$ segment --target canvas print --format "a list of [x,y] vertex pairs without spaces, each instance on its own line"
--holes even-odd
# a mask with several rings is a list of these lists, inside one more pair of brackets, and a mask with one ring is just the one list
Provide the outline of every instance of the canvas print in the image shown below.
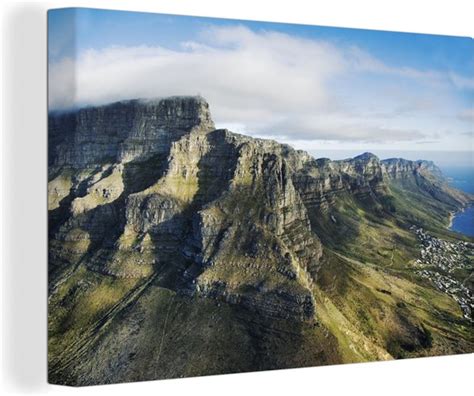
[[74,8],[51,10],[48,14],[48,209],[49,219],[48,374],[50,383],[78,386],[457,354],[473,353],[474,183],[473,142],[474,108],[474,46],[470,38],[388,32],[212,18]]

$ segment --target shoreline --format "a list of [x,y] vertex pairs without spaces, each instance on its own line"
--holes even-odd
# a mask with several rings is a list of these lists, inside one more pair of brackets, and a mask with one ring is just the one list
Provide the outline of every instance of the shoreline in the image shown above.
[[468,205],[461,208],[460,210],[456,211],[450,211],[449,214],[449,220],[448,229],[452,231],[454,231],[452,228],[454,219],[458,214],[463,213],[466,209],[467,208],[468,208],[472,205]]
[[464,212],[470,205],[466,206],[463,206],[460,210],[456,211],[451,211],[449,212],[449,216],[448,229],[452,231],[454,231],[452,229],[454,218],[459,214]]
[[458,230],[456,230],[452,228],[454,224],[454,219],[459,215],[463,213],[468,209],[472,207],[474,208],[474,204],[471,204],[464,207],[463,207],[458,211],[450,211],[449,214],[449,220],[447,228],[450,231],[458,233],[472,238],[474,235],[469,234],[464,231]]
[[453,220],[455,215],[455,212],[449,212],[449,220],[447,228],[448,228],[450,231],[453,224]]

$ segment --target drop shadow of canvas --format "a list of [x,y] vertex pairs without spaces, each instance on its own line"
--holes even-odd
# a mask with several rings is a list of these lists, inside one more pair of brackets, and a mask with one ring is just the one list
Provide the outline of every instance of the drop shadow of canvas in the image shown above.
[[37,393],[48,386],[46,382],[47,362],[47,329],[46,321],[47,299],[47,232],[46,187],[47,151],[46,147],[47,81],[46,47],[47,27],[46,4],[19,3],[4,13],[4,48],[2,65],[5,78],[3,90],[4,95],[3,150],[3,218],[3,239],[2,258],[3,280],[2,284],[3,298],[3,342],[4,386],[26,393]]

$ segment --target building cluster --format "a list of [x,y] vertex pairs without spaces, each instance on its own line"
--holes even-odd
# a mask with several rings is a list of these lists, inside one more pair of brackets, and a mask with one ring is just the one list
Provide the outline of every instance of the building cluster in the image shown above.
[[441,291],[451,296],[459,305],[465,318],[472,321],[473,319],[474,304],[473,291],[461,281],[455,278],[455,270],[470,269],[472,266],[472,259],[468,256],[474,256],[474,244],[463,241],[452,242],[440,239],[426,233],[422,228],[413,227],[412,228],[421,243],[420,258],[416,260],[415,264],[419,269],[416,271],[418,275],[428,279]]
[[415,262],[418,264],[426,264],[431,266],[435,266],[444,271],[450,273],[457,269],[466,268],[471,264],[467,255],[474,255],[474,244],[462,241],[451,242],[437,238],[428,234],[421,228],[415,228],[415,232],[421,243],[420,259]]

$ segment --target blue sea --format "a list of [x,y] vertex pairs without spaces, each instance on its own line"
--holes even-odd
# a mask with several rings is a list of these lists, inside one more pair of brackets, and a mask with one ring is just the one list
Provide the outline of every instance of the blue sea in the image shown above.
[[[474,194],[474,168],[469,167],[467,168],[446,168],[442,169],[445,176],[449,179],[449,183],[454,187],[469,193]],[[474,236],[474,206],[470,206],[463,211],[458,213],[454,216],[451,228],[454,231],[470,236]]]

